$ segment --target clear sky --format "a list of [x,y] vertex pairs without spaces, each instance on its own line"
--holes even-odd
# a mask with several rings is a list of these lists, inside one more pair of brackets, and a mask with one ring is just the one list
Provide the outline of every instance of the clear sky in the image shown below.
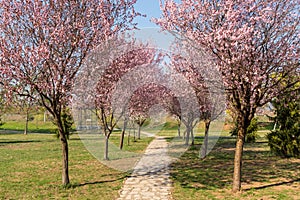
[[159,0],[137,0],[137,2],[135,6],[136,11],[142,13],[140,14],[145,14],[148,16],[146,17],[140,17],[136,18],[135,22],[137,22],[139,28],[153,27],[157,27],[154,23],[150,22],[151,18],[155,17],[156,18],[160,17],[161,13],[160,9]]
[[[161,32],[161,28],[154,23],[150,22],[152,18],[160,18],[161,16],[160,4],[160,0],[137,0],[136,4],[135,5],[135,10],[140,13],[146,15],[146,17],[139,17],[135,18],[135,22],[137,22],[138,23],[137,28],[138,26],[139,30],[134,30],[134,34],[135,38],[141,41],[145,42],[149,42],[154,46],[157,48],[166,50],[166,51],[170,50],[172,43],[174,43],[174,36],[171,34],[167,32]],[[173,0],[176,2],[180,2],[182,0]]]

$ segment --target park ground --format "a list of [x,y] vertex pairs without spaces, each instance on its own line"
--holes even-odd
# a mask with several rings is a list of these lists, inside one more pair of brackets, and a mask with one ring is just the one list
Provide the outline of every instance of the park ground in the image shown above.
[[[84,146],[78,134],[74,133],[69,139],[70,165],[70,178],[72,184],[67,187],[61,186],[61,149],[60,142],[55,136],[50,123],[43,126],[33,122],[30,128],[31,133],[23,136],[22,131],[11,130],[18,128],[18,122],[4,124],[0,131],[0,199],[102,199],[116,199],[121,188],[124,180],[130,174],[108,168],[92,156]],[[199,151],[203,138],[201,134],[196,137],[195,146],[191,146],[171,167],[171,176],[174,183],[172,193],[173,198],[178,200],[185,199],[267,199],[300,199],[300,159],[288,158],[281,158],[271,154],[265,136],[268,130],[260,130],[257,142],[245,144],[242,185],[243,191],[234,195],[231,191],[235,138],[231,136],[228,131],[224,131],[210,154],[203,160],[199,160]],[[142,153],[153,138],[141,139],[124,146],[125,150]],[[111,142],[118,144],[120,132],[116,132],[112,135]],[[167,127],[159,132],[161,136],[177,130]]]

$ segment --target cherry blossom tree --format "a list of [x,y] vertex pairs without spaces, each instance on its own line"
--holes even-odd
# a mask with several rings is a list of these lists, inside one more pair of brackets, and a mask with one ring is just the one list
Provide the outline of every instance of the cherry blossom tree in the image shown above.
[[172,64],[168,64],[166,67],[168,68],[166,76],[169,82],[169,87],[174,94],[171,98],[170,104],[166,106],[167,110],[173,115],[175,116],[179,124],[183,123],[186,129],[183,135],[185,140],[185,145],[189,145],[190,137],[191,135],[192,139],[192,143],[194,142],[193,129],[199,121],[200,113],[200,108],[196,92],[193,88],[189,83],[189,80],[180,73],[175,70],[172,66]]
[[[11,105],[15,106],[18,110],[25,114],[25,120],[24,135],[27,135],[28,133],[28,124],[30,120],[30,111],[31,113],[34,109],[38,109],[36,98],[31,98],[35,96],[32,94],[31,93],[29,98],[26,93],[23,93],[23,95],[15,95],[13,100],[11,103]],[[27,92],[29,92],[28,90]]]
[[[241,178],[242,156],[244,141],[247,128],[255,114],[257,108],[265,104],[275,97],[285,92],[286,89],[291,87],[300,80],[290,80],[291,75],[299,72],[299,45],[300,41],[299,37],[300,17],[299,9],[300,4],[299,0],[281,0],[277,1],[271,0],[252,0],[248,1],[242,0],[235,1],[231,0],[223,0],[219,1],[213,0],[182,0],[179,4],[172,0],[166,0],[161,5],[163,12],[163,18],[155,20],[162,28],[184,37],[192,46],[196,44],[202,47],[214,57],[217,64],[222,75],[228,98],[228,105],[231,110],[236,113],[238,122],[238,132],[234,162],[233,185],[233,192],[241,190]],[[279,86],[282,80],[287,81],[283,88]]]
[[[171,61],[169,67],[174,68],[176,72],[182,74],[185,79],[187,79],[192,89],[194,90],[198,100],[200,116],[199,120],[203,121],[205,125],[204,144],[201,151],[201,158],[205,158],[207,153],[208,145],[208,135],[211,122],[219,118],[224,112],[226,107],[225,102],[224,94],[220,75],[213,70],[210,70],[208,74],[206,68],[210,68],[212,69],[216,67],[214,63],[210,61],[210,56],[206,54],[199,49],[195,51],[187,46],[183,43],[180,47],[178,46],[174,49],[170,57]],[[192,127],[191,137],[192,135],[192,144],[194,144],[193,131]],[[197,119],[193,126],[194,127],[198,123]]]
[[[168,109],[168,105],[174,104],[173,99],[174,95],[170,89],[169,89],[164,86],[157,83],[152,82],[152,83],[147,84],[142,87],[138,88],[133,94],[130,100],[129,105],[130,115],[138,125],[138,139],[140,139],[141,128],[144,123],[149,116],[149,111],[153,106],[158,104],[165,108],[167,111]],[[158,75],[162,75],[162,72],[157,71]]]
[[[4,125],[3,124],[2,117],[4,113],[4,107],[5,101],[4,96],[4,92],[2,91],[2,87],[1,87],[0,88],[0,126]],[[0,87],[1,85],[0,83]]]
[[[84,68],[82,69],[82,73],[77,77],[76,86],[76,95],[80,98],[75,101],[83,105],[76,105],[77,107],[86,106],[92,108],[95,112],[102,128],[102,132],[105,138],[104,153],[104,160],[109,160],[108,151],[109,139],[112,132],[123,116],[128,122],[128,115],[126,112],[127,103],[123,101],[124,98],[121,93],[116,91],[119,82],[122,82],[122,78],[131,71],[134,71],[141,66],[147,66],[157,62],[156,54],[156,50],[152,48],[148,48],[146,44],[139,43],[134,40],[122,36],[114,37],[107,41],[106,46],[96,49],[88,58]],[[126,82],[126,86],[122,87],[122,91],[130,90],[130,82]],[[125,127],[127,122],[125,122]]]
[[[190,63],[186,57],[184,57],[180,54],[173,53],[171,59],[170,67],[174,68],[176,72],[182,74],[184,78],[188,81],[191,87],[195,92],[195,94],[199,103],[199,113],[200,115],[207,110],[207,105],[203,103],[206,102],[205,99],[208,93],[207,88],[205,85],[205,82],[203,78],[198,72],[198,71],[192,63]],[[196,118],[191,120],[195,122],[191,124],[193,126],[189,128],[190,132],[186,131],[187,136],[187,140],[189,139],[189,135],[191,132],[192,141],[192,145],[194,145],[194,137],[193,130],[194,128],[198,123],[200,119],[201,118],[197,119]],[[187,129],[188,131],[188,126]],[[188,140],[187,143],[188,145]]]
[[65,185],[69,184],[68,157],[68,144],[66,136],[67,131],[62,118],[62,114],[66,110],[70,103],[71,91],[74,79],[83,62],[84,59],[91,49],[101,44],[109,37],[119,32],[134,26],[133,18],[139,14],[134,11],[133,6],[137,0],[89,0],[75,1],[63,0],[35,0],[29,1],[7,0],[9,1],[0,0],[0,11],[1,15],[0,24],[0,46],[1,80],[10,93],[21,91],[26,87],[30,87],[38,96],[38,100],[53,117],[58,129],[62,147],[63,161],[62,166],[62,183]]
[[[155,50],[145,48],[138,48],[131,51],[127,52],[118,59],[114,60],[111,66],[108,66],[104,74],[100,79],[97,85],[96,90],[96,99],[95,104],[96,108],[99,112],[98,118],[100,119],[105,137],[105,152],[104,159],[108,161],[108,140],[114,128],[117,124],[120,119],[123,115],[126,107],[124,106],[121,107],[121,112],[118,112],[119,108],[114,107],[112,104],[112,95],[118,81],[122,76],[130,70],[140,66],[144,64],[149,64],[149,66],[152,62],[156,62],[154,58],[155,54]],[[140,137],[140,128],[144,121],[142,118],[139,118],[139,133],[138,137]]]
[[163,104],[169,114],[176,120],[177,124],[177,132],[178,137],[181,137],[181,122],[182,124],[181,118],[182,118],[180,102],[179,101],[175,95],[175,94],[170,93],[172,94],[167,97],[169,98],[164,98],[163,100]]

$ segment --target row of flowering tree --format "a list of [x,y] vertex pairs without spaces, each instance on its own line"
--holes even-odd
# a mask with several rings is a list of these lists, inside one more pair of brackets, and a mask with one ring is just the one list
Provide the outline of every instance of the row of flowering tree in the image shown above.
[[[94,50],[87,59],[84,66],[78,76],[76,82],[76,86],[74,92],[77,98],[75,107],[80,108],[83,106],[87,106],[93,109],[100,123],[102,133],[104,134],[105,139],[104,160],[109,160],[108,151],[109,139],[113,131],[120,121],[124,120],[125,126],[128,120],[128,105],[127,94],[123,95],[117,91],[120,83],[125,75],[131,71],[134,71],[141,66],[150,66],[160,61],[155,57],[156,53],[156,50],[148,48],[146,44],[139,43],[132,39],[128,40],[123,35],[111,38],[105,43],[107,44]],[[127,86],[122,86],[121,90],[126,93],[130,94],[131,87],[130,82],[125,81]]]
[[[149,112],[152,107],[156,105],[160,105],[171,114],[175,116],[179,119],[179,127],[182,122],[186,128],[186,145],[188,145],[191,136],[194,142],[193,129],[200,120],[210,118],[207,113],[212,113],[212,110],[208,111],[211,103],[207,97],[209,94],[205,85],[201,72],[196,72],[186,58],[184,63],[174,61],[171,65],[160,66],[166,54],[154,48],[150,48],[149,44],[142,44],[123,35],[122,37],[112,38],[105,43],[107,44],[95,50],[88,58],[77,78],[76,85],[76,100],[75,107],[82,108],[88,105],[88,108],[94,110],[99,120],[105,139],[104,159],[108,161],[108,144],[109,138],[113,131],[120,122],[123,121],[121,138],[120,139],[120,150],[123,146],[125,130],[129,121],[132,120],[138,125],[138,138],[140,138],[141,131],[141,127],[145,121],[149,116]],[[185,72],[180,70],[180,68],[186,68]],[[208,125],[206,131],[208,134]]]
[[[233,192],[241,190],[242,151],[245,139],[246,131],[255,114],[257,108],[264,105],[275,97],[280,95],[299,81],[288,77],[295,77],[295,74],[299,72],[300,55],[299,46],[300,41],[299,32],[300,25],[299,0],[263,0],[252,0],[248,1],[242,0],[235,1],[231,0],[182,0],[179,4],[172,0],[167,0],[160,3],[163,13],[162,18],[156,20],[157,24],[166,30],[170,31],[179,37],[183,36],[191,47],[195,45],[200,46],[213,56],[223,77],[224,86],[226,90],[229,108],[237,115],[238,125],[238,132],[234,162],[233,185]],[[283,79],[286,84],[280,85]]]
[[[223,112],[222,101],[217,101],[221,105],[221,109],[214,106],[212,100],[215,96],[208,90],[214,90],[209,82],[217,83],[221,85],[212,75],[205,74],[205,67],[213,65],[208,59],[203,56],[202,62],[194,63],[190,61],[191,57],[200,56],[195,54],[191,55],[179,55],[183,52],[177,52],[171,56],[171,61],[169,64],[162,62],[167,55],[167,53],[154,48],[149,44],[143,44],[133,39],[125,35],[118,37],[114,37],[107,41],[106,44],[92,52],[87,59],[77,78],[75,90],[76,97],[72,104],[79,109],[85,108],[89,109],[93,109],[100,123],[105,139],[104,159],[109,160],[108,149],[109,139],[113,131],[118,126],[123,128],[120,139],[120,150],[123,146],[125,132],[128,122],[132,119],[138,126],[137,138],[140,139],[141,131],[141,127],[149,116],[149,112],[153,106],[160,105],[170,114],[174,116],[178,119],[178,135],[180,135],[180,126],[182,122],[185,126],[185,144],[188,145],[191,137],[194,145],[194,137],[193,130],[200,120],[206,121],[204,158],[206,154],[208,139],[208,131],[210,122]],[[124,122],[121,126],[119,122]],[[204,80],[204,77],[210,80]]]
[[[149,113],[151,108],[154,106],[158,105],[162,106],[160,108],[165,110],[169,116],[174,116],[178,121],[178,135],[180,138],[180,128],[182,121],[183,113],[180,111],[183,109],[183,105],[179,100],[178,94],[174,93],[165,80],[169,81],[167,76],[163,72],[159,72],[161,73],[157,75],[164,77],[165,81],[159,82],[152,82],[147,84],[135,91],[130,100],[129,104],[129,108],[130,116],[135,120],[139,127],[138,132],[138,137],[140,134],[140,130],[144,121],[150,117]],[[163,111],[157,111],[153,114],[159,115]],[[180,84],[176,86],[180,88]]]
[[[199,109],[199,116],[195,115],[193,120],[195,124],[191,124],[190,133],[187,131],[186,144],[188,144],[189,135],[191,132],[192,140],[192,144],[194,144],[194,140],[193,129],[197,125],[199,121],[203,121],[205,125],[204,143],[201,154],[202,159],[203,157],[204,159],[207,153],[208,141],[208,135],[211,122],[223,116],[226,107],[225,105],[224,90],[222,82],[221,77],[211,57],[202,50],[201,51],[201,47],[197,48],[190,48],[187,43],[180,41],[179,40],[177,45],[172,52],[169,56],[171,61],[168,66],[170,68],[176,73],[178,73],[182,75],[184,79],[186,79],[194,92],[198,102],[197,109]],[[188,126],[187,122],[183,121],[186,126]]]
[[[129,28],[134,27],[133,18],[139,14],[134,11],[135,0],[83,0],[79,1],[59,0],[43,0],[26,1],[10,0],[6,1],[0,0],[0,54],[1,82],[8,91],[7,96],[11,96],[16,93],[32,97],[30,94],[35,94],[37,100],[53,117],[58,130],[61,142],[63,159],[62,166],[62,183],[65,185],[69,184],[68,161],[68,153],[67,131],[62,116],[68,108],[70,104],[71,91],[75,77],[80,69],[87,54],[95,47],[102,44],[109,37]],[[22,91],[31,91],[26,94]]]

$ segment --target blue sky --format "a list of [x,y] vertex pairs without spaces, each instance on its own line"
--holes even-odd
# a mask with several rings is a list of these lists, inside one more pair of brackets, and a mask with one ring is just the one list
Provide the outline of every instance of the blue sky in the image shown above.
[[160,9],[159,0],[137,0],[137,2],[135,6],[136,11],[147,15],[147,17],[139,17],[134,20],[138,23],[138,27],[140,28],[153,27],[157,27],[154,23],[150,22],[151,18],[153,17],[157,18],[160,17],[161,13]]
[[[171,45],[174,41],[174,36],[167,32],[161,32],[161,28],[154,23],[150,22],[152,18],[160,18],[161,16],[160,4],[160,0],[137,0],[136,4],[135,5],[135,10],[140,13],[148,16],[144,17],[137,17],[134,21],[138,23],[137,28],[138,26],[139,30],[134,30],[134,37],[139,40],[145,42],[149,42],[155,47],[160,49],[169,50],[169,49]],[[175,0],[176,2],[180,2],[182,0]]]
[[[137,17],[134,21],[138,23],[138,27],[141,28],[158,27],[157,25],[151,22],[150,23],[151,18],[159,18],[161,15],[160,4],[160,0],[137,0],[135,7],[136,11],[142,13],[140,14],[145,14],[148,16],[146,17]],[[179,3],[182,1],[180,0],[174,0],[175,2]]]

